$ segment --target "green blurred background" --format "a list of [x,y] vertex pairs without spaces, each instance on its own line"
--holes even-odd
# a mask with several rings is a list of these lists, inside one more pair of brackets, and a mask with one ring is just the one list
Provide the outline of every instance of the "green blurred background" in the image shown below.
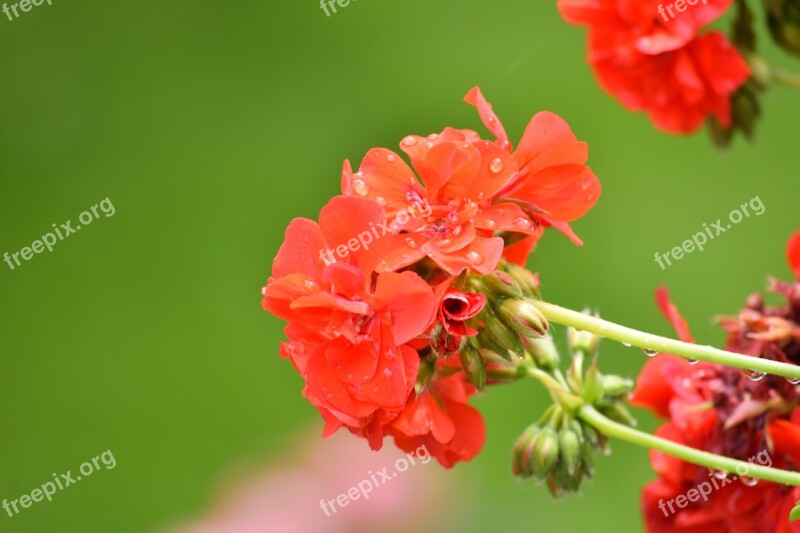
[[[579,249],[556,233],[547,234],[530,263],[541,274],[547,299],[573,308],[598,307],[609,320],[672,335],[653,304],[653,288],[666,283],[702,343],[721,341],[713,316],[735,312],[748,294],[761,287],[767,273],[787,277],[783,243],[800,222],[797,206],[797,127],[800,93],[779,87],[769,93],[755,146],[738,141],[729,152],[717,152],[703,133],[687,139],[658,133],[643,115],[629,113],[599,89],[584,60],[584,31],[562,23],[552,2],[489,2],[473,0],[359,0],[328,19],[315,0],[223,3],[203,0],[117,4],[53,0],[12,22],[0,17],[0,251],[14,252],[108,196],[117,211],[12,271],[0,262],[0,406],[0,498],[13,499],[110,448],[118,463],[12,518],[0,513],[0,532],[146,532],[202,512],[210,505],[227,471],[284,457],[303,428],[322,426],[317,414],[300,395],[302,380],[277,353],[283,323],[259,309],[261,292],[287,224],[294,216],[314,217],[337,188],[343,158],[357,162],[372,145],[394,147],[405,134],[435,132],[446,126],[481,128],[476,112],[460,100],[471,86],[480,85],[515,141],[534,112],[548,109],[566,118],[580,139],[590,143],[590,163],[605,187],[600,203],[574,227],[587,244]],[[545,404],[544,393],[532,382],[494,389],[474,402],[487,419],[488,440],[482,455],[451,472],[469,491],[460,499],[459,531],[641,531],[638,497],[641,486],[653,477],[645,450],[615,442],[613,456],[598,459],[597,475],[578,496],[555,502],[542,487],[520,486],[509,474],[512,441]],[[654,261],[655,251],[665,252],[758,194],[767,209],[663,272]],[[602,368],[633,377],[646,359],[638,350],[604,343]],[[798,68],[767,45],[767,58]],[[640,412],[644,429],[653,429],[658,421]]]

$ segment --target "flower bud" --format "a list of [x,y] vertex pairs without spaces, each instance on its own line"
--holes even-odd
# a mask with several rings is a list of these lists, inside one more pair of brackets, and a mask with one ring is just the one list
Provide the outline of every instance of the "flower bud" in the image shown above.
[[618,397],[624,395],[626,395],[633,390],[635,384],[632,380],[613,375],[602,375],[602,381],[606,396],[613,397]]
[[533,447],[542,430],[539,425],[535,424],[528,427],[517,440],[514,446],[512,454],[512,471],[515,476],[522,478],[527,478],[533,475]]
[[494,301],[506,298],[521,298],[523,295],[523,291],[518,282],[511,276],[507,273],[500,270],[497,270],[490,274],[482,276],[476,276],[474,279],[474,284],[487,295],[488,299]]
[[534,474],[538,479],[544,480],[550,473],[556,465],[559,455],[559,441],[555,430],[549,426],[543,429],[533,445],[533,452]]
[[540,296],[540,283],[537,275],[532,273],[526,269],[514,264],[505,262],[501,264],[503,269],[514,280],[525,296],[533,297],[538,299]]
[[567,426],[562,429],[559,434],[559,443],[560,459],[569,475],[574,475],[581,458],[581,439],[571,427]]
[[523,353],[523,347],[518,333],[506,326],[500,318],[489,310],[485,310],[481,316],[485,325],[478,337],[479,343],[487,348],[497,353],[506,359],[510,361],[509,351],[521,358]]
[[[567,340],[570,351],[574,354],[580,352],[588,356],[594,352],[601,338],[591,332],[579,330],[569,327],[567,331]],[[584,310],[583,314],[590,314],[588,310]]]
[[548,329],[548,323],[542,314],[536,306],[527,300],[513,299],[507,299],[501,303],[498,310],[500,317],[505,324],[515,331],[528,337],[536,338],[540,338],[544,336]]
[[530,355],[538,367],[547,370],[551,370],[560,367],[560,357],[557,349],[552,339],[548,337],[533,339],[526,337],[523,342],[527,353]]
[[486,381],[486,371],[484,362],[480,352],[469,343],[465,343],[460,352],[462,365],[469,380],[478,390],[483,391]]

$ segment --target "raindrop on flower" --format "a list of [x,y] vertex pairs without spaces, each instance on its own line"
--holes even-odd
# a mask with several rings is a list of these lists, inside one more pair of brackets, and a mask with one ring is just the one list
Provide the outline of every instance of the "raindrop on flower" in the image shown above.
[[762,380],[766,376],[765,372],[758,371],[756,370],[746,369],[742,371],[750,380],[756,382]]
[[437,242],[437,246],[440,248],[446,248],[452,245],[453,243],[454,242],[450,239],[442,239]]
[[497,224],[494,220],[490,219],[486,219],[483,224],[486,229],[488,229],[492,230],[496,228]]
[[688,358],[687,361],[690,365],[695,365],[699,363],[699,360]]
[[477,266],[483,264],[485,260],[483,256],[479,252],[472,250],[466,254],[466,258],[473,264]]
[[477,199],[480,201],[484,200],[485,198],[485,193],[483,192],[479,192],[477,195]]
[[514,225],[522,229],[530,229],[532,225],[531,221],[525,218],[519,217],[521,218],[518,218],[513,221]]
[[411,237],[407,237],[405,240],[406,245],[410,248],[412,249],[416,249],[417,248],[417,244],[415,240]]
[[753,487],[757,485],[758,483],[758,479],[746,476],[741,476],[741,482],[745,485],[749,487]]
[[307,290],[314,290],[318,288],[318,287],[317,283],[312,280],[304,280],[304,285]]
[[261,291],[262,295],[265,295],[267,289],[266,286],[264,287],[262,287]]
[[387,154],[386,158],[388,162],[394,162],[397,158],[395,155],[390,153],[391,154]]
[[633,346],[629,343],[625,342],[621,343],[623,344],[623,346],[629,347]]
[[796,385],[800,384],[800,379],[787,377],[786,380],[792,385]]
[[392,376],[392,372],[390,369],[386,368],[385,368],[382,373],[384,377],[389,378]]
[[413,146],[417,144],[417,138],[413,136],[409,135],[409,136],[405,137],[401,143],[402,145],[407,146]]
[[360,196],[365,197],[369,192],[369,187],[365,181],[360,179],[354,179],[352,182],[352,187],[355,193]]
[[433,140],[437,139],[439,134],[433,133],[429,135],[428,134],[428,139]]
[[490,161],[489,168],[491,172],[496,174],[502,172],[504,168],[504,164],[501,158],[495,158]]
[[386,206],[388,203],[386,199],[382,197],[376,197],[376,199],[375,199],[378,204],[382,206]]
[[653,357],[658,354],[658,351],[644,348],[643,351],[648,357]]

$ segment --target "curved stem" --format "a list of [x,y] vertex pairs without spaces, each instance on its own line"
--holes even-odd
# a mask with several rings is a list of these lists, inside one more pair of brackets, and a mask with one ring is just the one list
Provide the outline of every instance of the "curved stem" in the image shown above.
[[776,81],[784,84],[785,85],[797,88],[800,88],[800,75],[788,72],[774,67],[770,67],[770,73],[772,78]]
[[578,412],[578,417],[602,433],[637,445],[655,449],[688,462],[707,467],[728,472],[735,472],[742,476],[770,481],[787,485],[800,486],[800,472],[794,472],[762,466],[758,464],[732,459],[689,447],[643,432],[608,419],[590,405],[584,405]]
[[626,344],[657,352],[673,354],[689,359],[700,360],[748,370],[753,370],[800,380],[800,366],[733,353],[707,346],[692,344],[639,331],[582,313],[563,308],[540,300],[532,301],[549,321],[572,327],[579,330],[588,331],[602,337],[611,339]]

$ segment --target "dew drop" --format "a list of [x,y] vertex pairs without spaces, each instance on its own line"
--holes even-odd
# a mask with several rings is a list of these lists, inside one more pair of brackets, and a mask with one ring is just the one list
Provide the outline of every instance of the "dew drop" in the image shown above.
[[749,369],[745,369],[743,372],[750,380],[756,382],[762,380],[766,376],[765,372],[758,371]]
[[375,199],[378,204],[382,206],[386,206],[388,203],[386,199],[382,197],[376,197]]
[[787,377],[786,380],[792,385],[799,385],[800,383],[800,379]]
[[407,146],[408,147],[416,145],[418,141],[416,137],[410,135],[406,137],[405,137],[401,143],[403,146]]
[[428,134],[428,139],[433,140],[437,139],[439,134],[433,133],[429,135]]
[[458,223],[459,217],[458,213],[453,212],[449,212],[446,218],[451,224],[455,224]]
[[312,280],[304,280],[304,285],[307,290],[314,290],[318,288],[318,287],[317,283]]
[[262,295],[265,295],[267,288],[268,287],[262,287],[261,291]]
[[502,159],[498,158],[495,158],[490,161],[489,168],[491,172],[496,174],[502,172],[504,168],[504,164]]
[[633,346],[629,343],[625,342],[621,343],[623,344],[623,346],[629,347]]
[[392,376],[392,372],[390,369],[386,368],[385,368],[382,373],[383,376],[387,378],[389,378]]
[[655,350],[647,349],[646,348],[642,350],[648,357],[652,357],[656,356],[659,352]]
[[432,149],[434,145],[433,144],[432,142],[427,142],[426,141],[425,146],[428,149]]
[[406,245],[410,248],[412,249],[416,249],[417,248],[417,244],[415,240],[411,237],[407,237],[405,240]]
[[487,229],[493,230],[497,227],[497,223],[494,220],[490,219],[486,219],[483,224],[483,226]]
[[365,197],[369,192],[369,187],[365,181],[360,179],[354,179],[352,182],[352,187],[355,193],[360,196]]
[[530,229],[532,225],[532,222],[525,218],[521,217],[519,218],[518,218],[513,221],[514,225],[522,229]]
[[758,483],[758,479],[746,476],[741,476],[741,482],[745,485],[749,487],[753,487],[757,485]]
[[384,323],[390,327],[394,325],[395,321],[395,319],[393,315],[390,311],[386,311],[383,316],[384,320]]
[[485,193],[483,192],[479,192],[477,195],[477,199],[480,201],[484,200],[485,198]]
[[483,264],[485,260],[483,256],[479,252],[472,250],[466,254],[466,258],[473,264],[477,266]]
[[710,469],[709,472],[709,476],[712,476],[717,479],[722,480],[727,478],[728,474],[725,470],[719,469]]
[[687,361],[690,365],[695,365],[699,363],[699,360],[688,358]]
[[438,241],[437,242],[437,246],[440,248],[446,248],[452,245],[453,241],[450,239],[442,239]]
[[393,162],[397,159],[396,155],[390,153],[386,155],[386,158],[389,163]]

